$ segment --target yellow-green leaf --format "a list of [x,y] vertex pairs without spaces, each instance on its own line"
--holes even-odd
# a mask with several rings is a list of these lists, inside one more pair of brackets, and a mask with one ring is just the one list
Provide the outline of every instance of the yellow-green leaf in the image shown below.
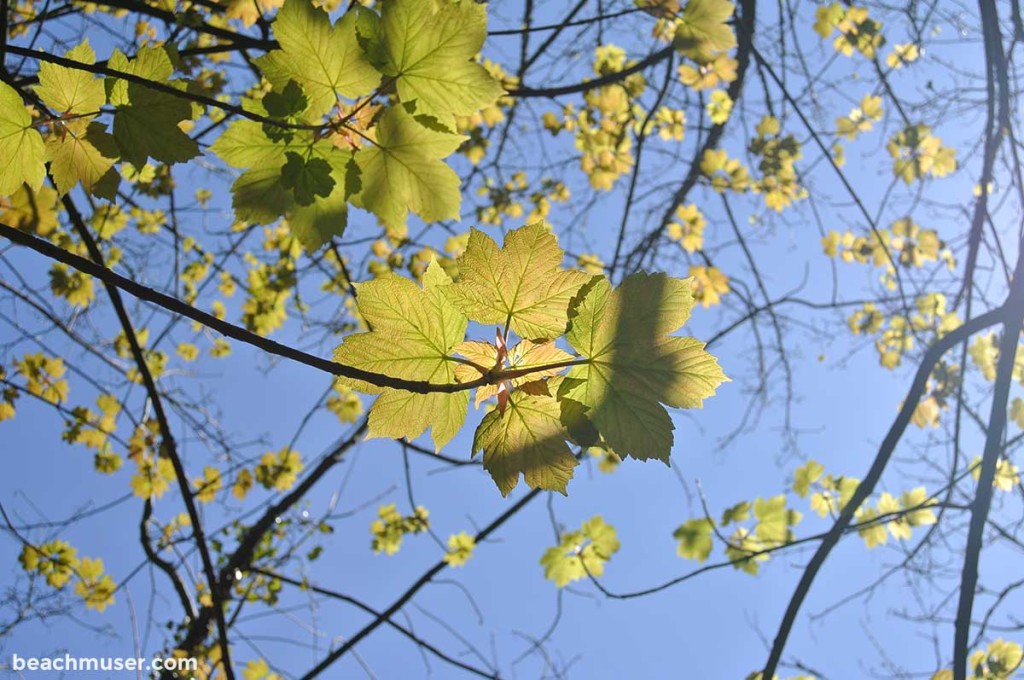
[[448,540],[448,550],[444,556],[445,563],[452,567],[460,567],[465,565],[472,555],[475,548],[475,538],[463,531],[457,534],[451,535]]
[[[263,455],[255,468],[255,480],[268,490],[286,491],[296,483],[299,474],[304,468],[300,453],[286,446],[278,452],[268,452]],[[252,481],[243,482],[241,474],[235,484],[233,492],[237,498],[242,499]],[[245,489],[240,492],[239,487],[240,482]]]
[[756,538],[767,546],[781,545],[793,541],[793,535],[790,527],[798,523],[802,518],[801,512],[786,508],[786,497],[783,493],[772,498],[759,498],[755,500],[753,507],[754,516],[759,520],[754,531]]
[[522,337],[537,340],[553,339],[563,334],[567,327],[569,301],[592,276],[576,270],[567,270],[562,267],[564,254],[555,237],[542,221],[508,232],[501,250],[489,236],[476,229],[472,229],[466,250],[458,260],[460,279],[454,288],[456,302],[471,319],[481,323],[506,325]]
[[33,191],[39,191],[45,175],[45,147],[42,137],[32,125],[32,119],[17,91],[4,83],[0,83],[0,197],[12,196],[23,184],[28,184]]
[[466,138],[430,129],[420,124],[400,105],[386,111],[377,127],[377,144],[357,150],[355,159],[360,171],[361,191],[352,198],[353,203],[372,212],[389,228],[400,229],[405,226],[407,213],[411,210],[427,222],[458,218],[461,200],[459,176],[441,160],[455,151]]
[[450,129],[455,129],[454,116],[471,115],[495,102],[504,92],[501,86],[475,59],[486,37],[486,9],[484,5],[472,2],[450,2],[436,3],[424,0],[391,0],[382,6],[381,31],[387,59],[384,72],[395,79],[398,94],[403,102],[415,101],[417,113],[431,116]]
[[[106,96],[103,80],[86,71],[67,67],[47,62],[41,62],[38,71],[39,85],[36,89],[36,93],[49,108],[60,114],[69,113],[79,115],[97,113],[106,102]],[[95,63],[95,54],[86,38],[82,43],[67,52],[66,58],[90,65]]]
[[[436,384],[455,384],[455,362],[449,358],[455,347],[465,338],[467,318],[452,305],[445,290],[451,281],[435,261],[428,266],[429,278],[422,289],[409,279],[394,274],[357,285],[357,301],[359,312],[373,330],[348,336],[335,352],[335,359],[343,364],[403,379],[427,381]],[[352,386],[362,391],[380,394],[369,411],[368,438],[382,437],[415,439],[430,427],[435,447],[438,451],[458,432],[464,421],[468,405],[468,392],[416,394],[402,390],[378,387],[353,381]]]
[[712,551],[713,543],[712,539],[713,521],[707,518],[695,518],[689,520],[677,528],[672,536],[678,540],[677,554],[682,558],[695,560],[700,563],[706,561]]
[[727,51],[735,47],[737,43],[734,31],[726,22],[733,16],[734,4],[726,0],[688,0],[676,29],[674,44],[680,53],[702,63],[710,61],[715,54]]
[[554,396],[532,395],[516,390],[511,396],[504,413],[495,408],[484,417],[475,434],[473,452],[484,450],[483,464],[494,480],[503,496],[507,496],[517,485],[521,473],[529,487],[566,493],[566,487],[578,462],[565,442],[570,435],[561,421],[561,408]]
[[621,456],[628,455],[641,460],[656,458],[667,464],[673,441],[673,425],[664,405],[679,408],[700,408],[721,383],[728,380],[713,356],[704,350],[704,344],[694,339],[668,335],[677,330],[687,321],[693,306],[693,297],[689,280],[641,273],[630,276],[615,290],[605,279],[597,279],[570,311],[569,343],[590,362],[570,369],[560,389],[559,396],[578,402],[587,408],[587,416],[613,450]]
[[95,122],[86,124],[83,119],[66,127],[64,134],[50,136],[46,141],[47,154],[51,163],[50,172],[61,195],[65,194],[80,182],[85,190],[90,191],[112,168],[118,157],[118,147],[113,137],[106,132],[103,125]]
[[[258,124],[243,120],[232,125],[213,146],[213,150],[227,163],[235,167],[252,167],[237,178],[232,188],[232,200],[236,219],[267,225],[285,216],[291,232],[309,253],[315,251],[333,236],[342,234],[347,224],[348,179],[351,171],[352,152],[338,148],[323,139],[312,143],[306,135],[304,146],[298,136],[289,142],[269,140]],[[302,205],[296,198],[295,191],[282,183],[282,173],[289,155],[297,152],[326,167],[331,184],[327,195],[313,195],[311,202]]]
[[75,584],[75,593],[83,598],[87,608],[102,612],[115,602],[114,593],[116,589],[116,584],[110,576],[104,573],[103,563],[101,559],[83,558],[80,563],[78,570],[79,581]]
[[810,490],[810,486],[820,478],[824,471],[824,467],[819,463],[813,460],[809,460],[806,464],[796,470],[794,476],[793,491],[801,497],[806,497]]
[[603,574],[604,566],[619,549],[620,545],[615,529],[598,515],[583,523],[579,531],[569,532],[562,535],[559,545],[548,549],[541,558],[540,563],[544,568],[546,578],[555,582],[557,587],[562,588],[570,583],[590,576],[598,577]]
[[319,118],[336,106],[339,96],[355,99],[371,92],[380,82],[380,73],[371,65],[359,43],[356,32],[357,12],[347,12],[333,27],[326,12],[307,0],[287,0],[273,23],[274,34],[281,48],[270,52],[255,62],[277,91],[281,91],[291,79],[300,84],[309,100],[309,114],[314,118]]
[[1010,418],[1019,428],[1024,429],[1024,401],[1019,397],[1013,397],[1009,411]]
[[282,163],[287,150],[298,150],[303,148],[298,139],[288,140],[271,140],[265,133],[261,124],[250,120],[236,120],[229,125],[225,131],[209,148],[226,163],[233,167],[242,169],[264,165],[275,162]]

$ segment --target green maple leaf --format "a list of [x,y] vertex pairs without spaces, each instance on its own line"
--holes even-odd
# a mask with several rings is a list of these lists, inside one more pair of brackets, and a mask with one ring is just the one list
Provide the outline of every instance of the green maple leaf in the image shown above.
[[386,111],[376,128],[377,140],[376,145],[359,149],[355,154],[355,161],[359,168],[362,184],[361,191],[353,197],[353,203],[372,212],[389,228],[400,229],[405,226],[407,213],[411,210],[427,222],[459,218],[460,198],[460,181],[458,175],[440,159],[447,157],[457,149],[466,137],[432,130],[419,123],[400,105]]
[[78,119],[67,125],[64,134],[52,134],[46,141],[47,156],[50,161],[50,172],[60,194],[67,194],[79,181],[87,191],[92,191],[96,184],[110,172],[118,157],[118,148],[114,138],[105,131],[105,126],[95,122],[87,123],[85,119]]
[[[347,224],[347,199],[351,191],[353,170],[351,153],[337,148],[325,140],[313,142],[309,131],[297,131],[293,137],[271,139],[259,123],[243,120],[232,123],[210,148],[228,165],[238,168],[251,168],[238,177],[232,188],[232,199],[236,220],[268,225],[285,216],[290,229],[309,253],[315,251],[334,236],[342,234]],[[308,152],[318,168],[312,187],[289,185],[284,178],[284,169],[290,154],[302,157]],[[310,189],[312,201],[302,205],[296,191]],[[324,175],[321,171],[326,169],[329,174]]]
[[[335,360],[346,365],[403,379],[425,381],[436,384],[455,384],[455,362],[450,358],[456,345],[464,340],[468,319],[451,304],[446,291],[452,281],[434,260],[428,267],[423,289],[407,278],[394,274],[356,285],[359,312],[373,330],[346,337],[335,353]],[[368,438],[418,438],[429,426],[435,447],[439,451],[462,427],[468,407],[468,392],[416,394],[402,390],[378,387],[359,381],[345,381],[349,386],[364,392],[379,394],[368,414]]]
[[695,560],[700,563],[706,561],[712,551],[713,545],[712,537],[713,521],[707,518],[697,518],[689,520],[677,528],[673,534],[678,541],[677,554],[682,558]]
[[222,135],[211,145],[210,150],[232,167],[243,169],[271,164],[276,162],[283,163],[285,153],[289,150],[299,150],[303,148],[301,140],[287,139],[273,139],[268,137],[262,125],[250,120],[236,120],[230,124]]
[[45,176],[45,147],[42,137],[32,125],[32,119],[25,107],[19,94],[8,85],[0,83],[0,196],[7,197],[15,193],[24,183],[34,190],[39,190]]
[[558,395],[578,402],[588,409],[587,415],[609,446],[621,456],[629,455],[640,460],[655,458],[668,464],[673,438],[673,425],[664,405],[680,408],[701,408],[704,399],[713,395],[718,385],[727,380],[715,357],[704,351],[704,344],[694,339],[668,335],[681,327],[689,317],[693,304],[690,280],[641,273],[630,276],[616,290],[602,277],[586,288],[570,312],[569,342],[589,363],[569,369]]
[[466,250],[458,260],[460,279],[453,290],[457,303],[470,318],[481,323],[506,325],[522,337],[537,340],[557,338],[565,332],[568,322],[569,301],[591,277],[577,270],[566,270],[561,267],[564,254],[556,239],[542,221],[508,232],[501,250],[489,236],[478,230],[472,229]]
[[734,13],[734,4],[727,0],[689,0],[684,8],[681,19],[677,27],[674,42],[676,49],[682,54],[702,63],[710,61],[716,53],[725,52],[737,46],[735,33],[727,23]]
[[755,530],[756,537],[765,544],[770,546],[783,544],[793,541],[793,535],[790,527],[798,523],[803,518],[800,512],[786,508],[786,496],[783,494],[769,499],[759,498],[755,500],[753,508],[754,515],[758,520]]
[[[309,109],[309,102],[300,85],[293,80],[289,80],[281,92],[268,91],[261,101],[269,116],[280,121],[291,124],[301,123],[304,119],[303,114]],[[291,141],[296,133],[296,129],[266,123],[262,125],[263,133],[271,140]]]
[[256,60],[256,64],[278,92],[282,90],[290,80],[299,83],[309,100],[309,115],[319,119],[337,104],[339,96],[354,99],[370,93],[379,84],[381,75],[367,59],[358,41],[356,28],[359,12],[347,12],[333,27],[325,10],[313,6],[308,0],[287,0],[273,23],[274,33],[281,47]]
[[619,549],[620,545],[615,529],[604,521],[601,516],[596,516],[583,523],[579,531],[566,533],[562,535],[559,545],[548,549],[541,558],[540,563],[544,568],[546,578],[555,582],[557,587],[562,588],[572,582],[591,576],[598,577],[603,574],[604,566]]
[[[316,197],[310,205],[293,205],[285,215],[291,233],[300,241],[307,252],[311,253],[317,250],[334,236],[342,235],[347,225],[348,212],[346,192],[336,189],[325,197]],[[331,177],[336,188],[342,180],[343,171],[333,164]]]
[[813,460],[809,460],[806,464],[795,471],[793,487],[793,491],[801,497],[806,497],[809,492],[811,484],[817,481],[822,475],[824,471],[824,467],[819,463]]
[[[97,113],[106,102],[106,96],[103,80],[95,77],[89,72],[46,62],[41,62],[38,74],[39,84],[36,88],[36,93],[48,107],[59,113],[84,114]],[[87,64],[95,64],[95,54],[87,39],[66,53],[66,58]]]
[[513,391],[503,414],[497,409],[492,410],[483,419],[474,436],[473,452],[483,450],[483,464],[494,480],[503,496],[507,496],[517,485],[521,474],[529,487],[566,493],[566,487],[578,462],[566,443],[568,433],[560,418],[562,408],[553,396],[528,394],[522,391]]
[[241,174],[233,184],[231,189],[234,212],[236,221],[258,224],[271,224],[281,218],[286,211],[294,205],[292,193],[281,184],[281,171],[284,161],[283,156],[274,163],[255,167]]
[[573,442],[582,447],[587,448],[599,445],[606,450],[611,451],[610,446],[605,442],[601,442],[600,434],[595,428],[593,424],[587,417],[587,409],[584,405],[561,394],[561,385],[564,381],[564,376],[558,376],[548,380],[547,385],[552,394],[557,396],[561,409],[561,421],[566,427]]
[[732,523],[737,523],[747,520],[750,516],[750,511],[751,507],[749,501],[742,501],[726,509],[723,513],[721,521],[721,526],[727,526]]
[[199,154],[198,145],[178,127],[179,123],[190,118],[192,111],[190,104],[185,100],[132,83],[128,89],[132,104],[125,107],[119,107],[114,118],[113,133],[123,157],[137,167],[141,167],[149,157],[164,163],[177,163],[187,161]]
[[[164,163],[184,162],[200,154],[198,145],[179,127],[179,123],[192,118],[192,106],[188,101],[168,93],[149,88],[140,84],[113,77],[106,80],[109,102],[117,107],[114,117],[113,134],[123,158],[137,167],[143,166],[149,157]],[[161,48],[145,47],[131,60],[116,49],[107,64],[112,69],[183,89],[184,84],[169,82],[174,68],[166,51]]]
[[444,2],[439,4],[423,0],[394,0],[383,5],[380,31],[386,56],[385,74],[394,78],[399,96],[403,102],[417,101],[417,112],[431,116],[450,129],[455,129],[454,115],[471,115],[495,102],[505,91],[475,59],[486,37],[486,9],[484,5],[471,2]]
[[344,191],[337,188],[344,184],[350,153],[339,150],[326,150],[326,161],[331,167],[331,178],[334,182],[334,189],[327,197],[315,196],[310,205],[300,205],[295,199],[294,193],[282,183],[283,160],[271,165],[255,167],[242,174],[232,186],[233,204],[236,220],[268,225],[283,217],[287,220],[292,234],[298,238],[307,252],[314,252],[334,236],[342,234],[347,224],[347,204]]
[[[164,83],[170,79],[174,71],[173,65],[167,52],[164,48],[147,46],[140,49],[134,58],[130,59],[118,49],[114,50],[108,63],[110,69],[156,82]],[[129,89],[131,82],[114,76],[107,79],[105,83],[108,99],[111,104],[117,106],[126,106],[132,104]]]
[[316,157],[305,158],[294,152],[285,152],[286,160],[281,169],[281,184],[287,189],[291,189],[294,194],[295,202],[300,206],[310,206],[318,196],[323,197],[329,197],[335,185],[335,181],[331,176],[331,167],[325,159]]

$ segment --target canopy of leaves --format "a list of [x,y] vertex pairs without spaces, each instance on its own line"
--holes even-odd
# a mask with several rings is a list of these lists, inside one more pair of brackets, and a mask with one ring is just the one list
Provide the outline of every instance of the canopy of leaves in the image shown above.
[[[515,597],[512,575],[490,561],[504,523],[544,498],[556,540],[529,577],[633,602],[722,567],[762,578],[797,568],[810,580],[835,543],[898,552],[898,573],[933,624],[957,599],[955,677],[1009,678],[1021,667],[1021,646],[989,633],[1013,629],[1020,588],[987,560],[973,583],[981,548],[1018,546],[1024,352],[1005,356],[1020,340],[1022,182],[1019,164],[1020,23],[1017,3],[873,5],[702,0],[496,4],[459,0],[217,0],[194,3],[58,3],[18,0],[7,7],[0,105],[0,441],[32,454],[12,457],[15,483],[79,470],[100,475],[96,492],[67,515],[16,492],[0,509],[22,565],[5,591],[4,632],[82,612],[120,616],[145,573],[153,571],[148,627],[167,625],[162,651],[199,659],[198,678],[280,679],[305,660],[232,660],[260,602],[296,622],[300,598],[316,624],[321,598],[344,601],[369,615],[316,662],[320,677],[354,670],[330,667],[380,627],[389,627],[430,656],[483,677],[505,675],[474,649],[457,610],[439,612],[471,653],[450,655],[418,618],[431,615],[417,592],[446,569],[487,569],[494,598]],[[304,568],[341,542],[346,580],[399,554],[428,569],[384,611],[314,582],[331,574]],[[561,520],[594,503],[614,509],[616,525],[664,544],[624,543],[653,572],[677,555],[682,573],[653,584],[629,569],[638,586],[600,581],[620,540],[600,515],[567,532]],[[672,460],[684,484],[700,476],[700,512],[656,505],[672,474],[625,460]],[[65,538],[104,539],[91,531],[137,537],[120,553],[84,558]],[[551,632],[530,647],[546,674],[562,675]],[[913,380],[909,394],[867,381],[873,364]],[[84,454],[67,465],[46,445],[45,413],[57,438]],[[946,658],[905,670],[885,657],[885,673],[927,678]],[[378,511],[360,524],[360,557],[344,524],[372,506]],[[344,438],[305,459],[294,447],[333,440],[341,428]],[[731,659],[713,655],[714,673],[737,675]],[[707,655],[691,655],[683,672],[708,667]],[[776,487],[726,497],[749,481]],[[973,594],[1000,593],[983,613]],[[785,621],[772,643],[780,654],[788,634]]]
[[[369,412],[369,436],[414,439],[430,427],[438,451],[460,429],[465,418],[469,385],[477,388],[476,404],[496,396],[499,405],[484,416],[474,435],[473,453],[483,451],[483,463],[504,496],[515,489],[521,474],[529,487],[564,492],[578,462],[567,442],[589,445],[601,437],[617,453],[644,460],[654,457],[668,463],[673,426],[664,405],[696,409],[727,378],[699,341],[668,335],[683,326],[694,304],[689,281],[662,276],[634,275],[613,291],[605,279],[562,268],[563,252],[544,223],[538,222],[509,232],[502,248],[481,232],[474,229],[458,263],[459,281],[454,284],[436,261],[427,267],[422,288],[395,274],[358,286],[358,309],[371,331],[347,337],[334,356],[340,363],[398,378],[442,385],[468,384],[465,390],[424,394],[351,382],[352,387],[380,395]],[[464,339],[469,321],[499,324],[497,345]],[[550,341],[563,335],[578,354],[569,354]],[[508,351],[504,348],[510,331],[527,338]]]

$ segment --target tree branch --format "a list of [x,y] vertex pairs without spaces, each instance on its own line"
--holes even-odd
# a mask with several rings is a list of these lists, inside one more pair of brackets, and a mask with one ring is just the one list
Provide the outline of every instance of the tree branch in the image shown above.
[[571,84],[546,88],[539,88],[521,87],[510,90],[508,94],[513,97],[520,98],[550,98],[562,95],[580,93],[607,85],[619,82],[631,75],[638,73],[669,58],[675,49],[670,45],[649,55],[642,60],[620,71],[612,73],[594,79]]
[[[375,617],[381,617],[380,612],[359,600],[351,596],[329,589],[313,585],[305,581],[300,581],[268,570],[257,568],[253,572],[272,578],[276,578],[284,583],[350,604]],[[496,679],[500,677],[496,672],[485,671],[465,663],[443,652],[425,640],[419,637],[409,629],[395,622],[389,618],[387,624],[419,646],[433,654],[443,661],[480,677]]]
[[[310,680],[318,676],[353,648],[362,640],[397,613],[423,587],[432,581],[434,577],[448,566],[444,560],[440,560],[426,572],[386,609],[349,639],[340,647],[331,653],[309,672],[302,676],[301,680]],[[528,504],[540,495],[541,491],[535,488],[489,524],[474,537],[476,544],[480,543]]]
[[[368,425],[365,418],[358,427],[331,450],[307,476],[278,502],[268,507],[261,517],[248,529],[237,547],[221,570],[215,586],[211,586],[211,592],[215,591],[224,599],[229,597],[231,587],[236,578],[236,571],[243,571],[249,568],[256,548],[263,537],[274,525],[279,518],[303,498],[314,485],[335,465],[341,461],[344,453],[354,446]],[[190,621],[188,630],[179,648],[189,653],[202,643],[207,634],[211,617],[211,608],[207,607],[202,609],[198,616]]]
[[[161,453],[169,459],[172,464],[181,496],[191,523],[196,546],[200,555],[204,573],[212,592],[216,582],[215,571],[201,520],[192,495],[187,475],[177,449],[168,418],[163,406],[162,400],[129,316],[120,295],[118,287],[108,282],[103,283],[129,345],[132,355],[153,408],[161,435]],[[75,230],[83,241],[92,259],[98,267],[105,269],[103,256],[70,195],[65,195],[62,201]],[[211,607],[215,609],[222,663],[227,680],[234,680],[234,673],[231,664],[226,623],[219,599],[214,594]]]
[[[713,124],[703,144],[696,151],[681,185],[675,192],[666,206],[658,226],[646,235],[627,255],[625,263],[625,273],[632,273],[640,269],[644,257],[654,246],[671,221],[678,206],[683,203],[696,184],[701,175],[700,162],[705,152],[717,146],[725,131],[727,122]],[[740,7],[741,16],[736,23],[737,31],[737,78],[729,84],[726,92],[732,101],[738,102],[741,96],[746,74],[752,53],[756,14],[756,0],[741,0]],[[613,261],[612,268],[619,264]]]
[[[337,376],[363,381],[377,386],[403,390],[419,394],[459,392],[500,381],[496,378],[485,376],[469,382],[454,384],[437,384],[424,381],[406,380],[364,370],[318,357],[258,335],[193,307],[176,298],[159,292],[118,274],[103,266],[8,225],[0,223],[0,235],[15,243],[25,246],[45,256],[100,279],[104,284],[124,291],[139,299],[155,304],[169,311],[191,319],[228,337],[253,346],[264,351]],[[504,377],[514,377],[520,374],[513,371]]]
[[925,389],[933,368],[945,353],[975,333],[1003,321],[1007,313],[1002,306],[972,319],[934,342],[925,353],[918,368],[907,396],[895,420],[891,426],[868,472],[820,545],[803,572],[782,619],[763,672],[763,677],[770,678],[774,677],[793,626],[800,609],[818,573],[832,550],[851,523],[855,513],[873,491],[886,467],[910,420]]

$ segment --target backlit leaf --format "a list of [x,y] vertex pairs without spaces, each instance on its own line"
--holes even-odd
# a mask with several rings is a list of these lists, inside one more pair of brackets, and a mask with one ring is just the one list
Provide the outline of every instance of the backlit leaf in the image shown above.
[[631,276],[615,289],[604,279],[596,280],[570,312],[569,343],[590,362],[570,369],[558,394],[572,399],[588,408],[587,415],[608,444],[621,456],[628,455],[641,460],[655,458],[667,463],[673,442],[673,424],[663,405],[681,408],[699,408],[726,378],[715,358],[704,350],[704,345],[695,339],[668,335],[681,327],[689,317],[694,303],[689,280],[641,273]]
[[339,96],[354,99],[370,93],[380,81],[380,73],[370,64],[359,44],[356,33],[357,12],[348,12],[333,26],[325,11],[306,0],[287,0],[273,23],[274,34],[281,47],[256,60],[257,65],[278,92],[292,80],[298,82],[309,99],[309,113],[312,118],[318,118],[329,112],[337,103]]
[[448,2],[436,3],[423,0],[392,0],[383,6],[380,28],[387,60],[384,70],[385,74],[394,78],[399,96],[403,102],[415,101],[417,112],[431,116],[449,129],[455,130],[454,117],[471,115],[491,104],[504,92],[501,86],[475,59],[486,37],[486,9],[484,5],[472,2]]
[[28,184],[33,191],[37,191],[41,187],[45,174],[45,148],[43,140],[39,133],[32,125],[32,119],[25,107],[19,94],[7,84],[0,83],[0,197],[12,196],[23,184]]
[[118,148],[114,138],[106,132],[102,124],[94,122],[88,123],[82,118],[68,125],[64,134],[50,136],[46,141],[47,155],[51,163],[50,171],[59,192],[63,195],[80,182],[85,190],[90,190],[111,170],[119,155]]
[[427,222],[458,218],[461,199],[457,174],[441,160],[455,151],[466,137],[431,130],[420,124],[400,106],[389,108],[376,127],[377,144],[357,150],[355,160],[361,172],[361,191],[352,199],[355,204],[374,213],[384,225],[392,229],[400,229],[405,226],[407,213],[411,210]]
[[727,51],[735,47],[737,43],[734,31],[726,22],[732,17],[735,5],[727,0],[688,0],[683,10],[681,20],[677,27],[674,42],[675,47],[682,54],[703,63],[709,61],[715,54]]
[[[190,102],[174,95],[122,79],[108,78],[107,86],[110,103],[117,107],[114,118],[113,133],[123,157],[137,167],[143,166],[149,157],[165,163],[184,162],[200,154],[197,144],[179,127],[179,123],[192,119],[192,108]],[[174,69],[164,48],[143,47],[135,58],[129,59],[116,49],[107,64],[112,69],[183,89],[183,84],[176,84],[169,81]]]
[[589,576],[598,577],[603,574],[604,566],[619,549],[620,545],[615,529],[598,515],[583,523],[579,531],[569,532],[562,535],[559,545],[548,549],[541,558],[540,563],[544,567],[545,577],[553,581],[560,588]]
[[568,433],[560,418],[561,410],[558,401],[552,396],[532,395],[517,391],[512,393],[503,415],[497,408],[486,414],[474,436],[473,452],[484,451],[483,464],[494,480],[503,496],[507,496],[516,486],[522,473],[528,486],[566,494],[566,487],[578,462],[567,445]]
[[[455,347],[465,338],[467,318],[451,304],[444,289],[450,285],[450,280],[437,263],[433,261],[428,268],[435,279],[443,282],[421,288],[408,279],[393,274],[357,285],[359,312],[373,330],[346,337],[335,353],[335,360],[347,365],[404,379],[428,381],[437,384],[455,384],[455,362],[449,358]],[[416,439],[430,427],[435,447],[438,451],[458,432],[464,421],[468,405],[468,392],[418,394],[355,382],[352,386],[365,392],[380,393],[369,412],[368,438],[383,437]]]
[[482,323],[506,325],[522,337],[537,340],[551,339],[564,334],[568,321],[569,301],[592,276],[576,270],[567,270],[562,267],[564,254],[556,239],[542,221],[508,232],[501,250],[491,238],[479,230],[472,229],[466,250],[458,260],[460,279],[454,288],[457,304],[471,319]]
[[[89,72],[46,62],[41,62],[38,71],[39,85],[36,89],[36,93],[50,109],[59,114],[69,113],[78,115],[98,112],[106,102],[106,96],[103,80],[95,77]],[[87,64],[95,64],[95,54],[86,38],[81,44],[70,50],[64,55],[68,59]]]
[[677,528],[673,534],[678,542],[677,552],[680,557],[701,562],[706,561],[712,551],[713,543],[712,539],[713,523],[709,518],[695,518],[689,520]]

